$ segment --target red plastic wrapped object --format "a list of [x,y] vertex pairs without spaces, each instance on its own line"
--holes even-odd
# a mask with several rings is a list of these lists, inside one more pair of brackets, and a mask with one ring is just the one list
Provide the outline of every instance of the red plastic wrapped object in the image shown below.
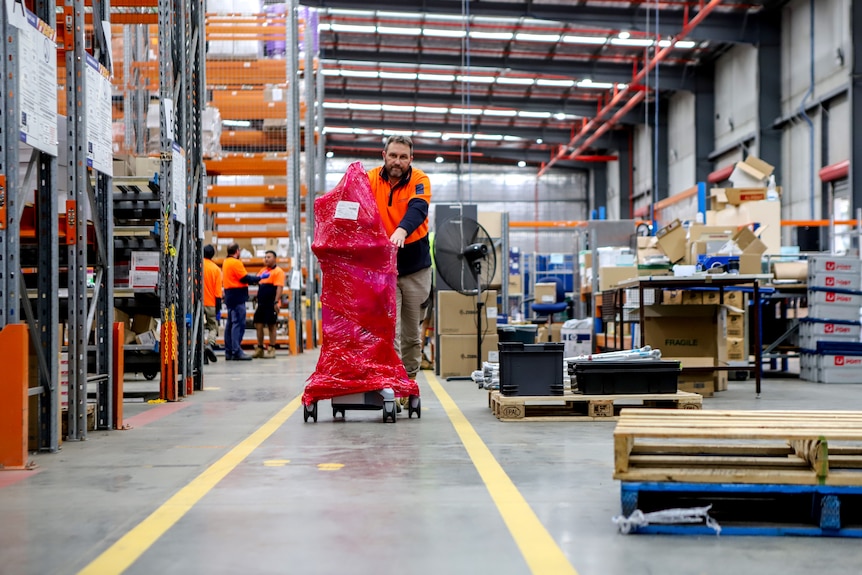
[[358,161],[349,166],[347,172],[336,187],[315,201],[315,229],[312,250],[320,262],[322,274],[322,290],[321,295],[323,342],[315,372],[308,379],[302,399],[304,406],[317,401],[349,394],[391,388],[397,397],[419,395],[418,384],[408,378],[401,361],[394,348],[396,314],[397,248],[390,243],[383,226],[367,175]]

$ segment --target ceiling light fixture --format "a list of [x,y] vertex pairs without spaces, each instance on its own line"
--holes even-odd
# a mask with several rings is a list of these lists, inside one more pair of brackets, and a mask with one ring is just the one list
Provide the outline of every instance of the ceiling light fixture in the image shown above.
[[500,77],[496,77],[496,84],[522,85],[531,85],[535,83],[535,78],[520,78]]
[[379,34],[396,35],[404,35],[417,36],[422,34],[423,32],[422,28],[408,27],[400,27],[378,26],[376,29]]
[[488,84],[496,82],[496,78],[489,76],[468,76],[460,75],[456,76],[456,80],[460,82],[479,83],[486,83]]
[[571,87],[575,85],[575,82],[572,80],[556,80],[540,78],[536,80],[536,85],[540,86],[557,87]]
[[546,42],[558,42],[561,37],[559,34],[540,34],[520,33],[515,34],[515,39],[519,41]]
[[483,111],[479,108],[450,108],[449,112],[453,114],[470,115],[481,115]]
[[393,112],[412,113],[416,110],[415,106],[409,105],[395,105],[383,104],[382,107],[382,111],[387,112]]
[[455,81],[455,75],[447,74],[436,74],[418,73],[418,80],[425,81],[433,81],[450,82]]
[[329,151],[326,153],[326,157],[329,158],[330,158],[334,157],[334,153],[333,151]]
[[444,162],[444,158],[442,156],[438,156],[435,158],[435,162],[439,164]]
[[522,111],[518,111],[518,116],[526,118],[540,118],[544,119],[549,118],[553,115],[549,112],[539,112],[520,110]]
[[541,138],[537,138],[536,140],[536,144],[540,144],[539,145],[543,143],[543,139]]
[[427,29],[423,29],[423,35],[430,37],[441,37],[462,38],[466,37],[466,31],[462,30],[431,29],[425,28]]
[[619,38],[622,39],[629,39],[630,37],[630,33],[627,31],[621,31],[618,35]]
[[597,45],[605,44],[607,41],[607,37],[601,36],[591,36],[569,35],[563,35],[561,39],[562,43]]
[[342,77],[370,78],[378,78],[378,72],[376,71],[356,70],[342,69],[340,72]]
[[519,113],[515,110],[501,109],[483,109],[483,115],[492,116],[512,117],[517,115]]
[[612,38],[609,42],[613,45],[623,46],[642,47],[648,47],[654,45],[654,40],[650,39],[624,38]]
[[449,112],[449,109],[445,107],[415,106],[415,113],[445,114]]
[[378,76],[382,79],[407,80],[416,80],[418,76],[417,73],[411,73],[389,72],[380,71]]
[[526,162],[522,160],[517,163],[518,167],[523,168],[526,166]]
[[330,28],[332,32],[357,33],[374,33],[378,30],[376,26],[354,25],[331,23]]
[[510,32],[484,32],[473,30],[471,30],[469,34],[470,38],[476,39],[499,40],[511,40],[514,36],[514,34]]
[[224,126],[233,127],[251,127],[251,122],[247,120],[223,120],[222,123]]

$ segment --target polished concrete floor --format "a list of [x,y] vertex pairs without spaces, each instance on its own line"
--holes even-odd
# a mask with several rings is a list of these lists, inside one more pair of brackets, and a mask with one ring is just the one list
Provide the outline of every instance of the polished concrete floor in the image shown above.
[[[321,403],[319,422],[304,424],[297,398],[318,357],[314,351],[297,357],[211,364],[205,368],[207,390],[174,404],[125,403],[130,430],[90,433],[86,442],[65,443],[60,453],[33,455],[38,469],[28,472],[0,472],[0,572],[4,575],[59,573],[206,574],[523,574],[579,573],[583,575],[642,574],[806,574],[825,568],[830,575],[857,574],[862,570],[862,550],[857,540],[817,538],[639,536],[618,534],[610,519],[619,512],[619,484],[612,479],[612,422],[501,423],[488,410],[486,393],[467,381],[439,382],[427,372],[421,373],[422,417],[383,425],[380,412],[349,412],[345,421],[333,421],[327,402]],[[730,390],[704,402],[707,409],[862,409],[862,385],[820,385],[790,380],[765,380],[762,398],[755,399],[752,382],[731,383]],[[126,387],[143,389],[154,384],[130,377]]]

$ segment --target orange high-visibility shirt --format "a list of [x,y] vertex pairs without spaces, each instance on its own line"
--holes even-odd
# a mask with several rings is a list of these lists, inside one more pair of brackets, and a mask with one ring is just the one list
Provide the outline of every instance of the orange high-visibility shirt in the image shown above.
[[233,257],[226,257],[222,265],[223,279],[223,285],[224,289],[246,288],[248,284],[239,281],[248,274],[244,265],[240,259]]
[[[392,235],[401,222],[407,212],[409,202],[417,198],[430,204],[431,194],[430,179],[423,171],[411,166],[408,174],[394,186],[391,185],[381,166],[368,171],[370,182],[387,235]],[[405,244],[410,244],[428,235],[428,217],[414,230],[405,238]]]
[[222,297],[222,272],[218,265],[210,259],[204,258],[203,263],[203,291],[204,295],[203,300],[205,307],[212,307],[216,305],[216,299]]

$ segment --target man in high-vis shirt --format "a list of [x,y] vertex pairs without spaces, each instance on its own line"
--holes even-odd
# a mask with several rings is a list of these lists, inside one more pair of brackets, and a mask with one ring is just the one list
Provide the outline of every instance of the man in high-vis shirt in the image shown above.
[[227,256],[222,264],[223,280],[223,297],[228,313],[225,334],[225,360],[241,361],[252,360],[251,356],[244,353],[241,348],[242,341],[246,323],[246,303],[248,299],[248,284],[258,284],[261,280],[269,277],[269,273],[266,269],[259,275],[248,274],[244,265],[240,259],[240,249],[238,244],[234,243],[227,247]]
[[[264,260],[264,265],[271,275],[259,283],[257,298],[257,307],[254,314],[253,321],[255,327],[258,342],[253,357],[267,359],[276,357],[275,347],[277,343],[277,324],[285,280],[285,273],[278,265],[277,255],[275,251],[266,250]],[[270,346],[266,347],[264,343],[264,327],[268,330]]]
[[423,304],[430,293],[432,277],[428,222],[428,215],[431,192],[430,180],[425,173],[411,165],[413,158],[413,144],[409,136],[393,135],[386,140],[383,152],[384,165],[371,170],[369,177],[383,223],[391,243],[399,248],[397,255],[397,306],[395,347],[410,378],[414,380],[421,364]]
[[218,265],[212,259],[216,253],[213,245],[206,245],[203,250],[203,300],[206,323],[205,325],[206,333],[204,352],[205,363],[218,361],[213,350],[218,333],[218,325],[217,316],[221,307],[222,289],[222,272]]

